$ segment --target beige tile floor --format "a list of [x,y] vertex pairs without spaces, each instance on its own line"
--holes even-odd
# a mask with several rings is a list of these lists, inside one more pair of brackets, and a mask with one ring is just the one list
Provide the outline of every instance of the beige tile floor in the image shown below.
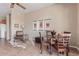
[[[25,49],[20,47],[13,47],[10,43],[6,42],[2,43],[0,41],[0,56],[57,56],[57,54],[55,50],[53,48],[52,55],[50,55],[46,50],[45,51],[44,49],[42,54],[40,54],[40,50],[38,46],[33,46],[29,40],[28,42],[24,43],[21,42],[21,44],[23,44],[26,48]],[[69,55],[72,56],[79,56],[79,52],[75,50],[71,49]]]

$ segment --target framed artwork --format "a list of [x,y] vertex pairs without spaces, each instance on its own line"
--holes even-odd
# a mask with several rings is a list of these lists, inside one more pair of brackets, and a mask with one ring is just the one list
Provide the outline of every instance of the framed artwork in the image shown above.
[[52,30],[53,25],[52,24],[52,20],[50,19],[47,19],[43,20],[33,21],[33,30],[41,31],[46,30]]
[[47,30],[52,30],[52,20],[50,19],[45,19],[44,24],[44,29]]
[[33,30],[37,30],[37,21],[33,21]]
[[44,21],[43,20],[39,20],[38,23],[38,30],[42,31],[43,29],[44,31]]
[[19,28],[19,24],[14,24],[15,29],[16,28]]

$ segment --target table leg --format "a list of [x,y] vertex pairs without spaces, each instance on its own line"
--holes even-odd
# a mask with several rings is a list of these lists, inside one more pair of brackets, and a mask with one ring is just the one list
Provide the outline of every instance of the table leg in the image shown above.
[[52,54],[52,45],[50,43],[50,54]]

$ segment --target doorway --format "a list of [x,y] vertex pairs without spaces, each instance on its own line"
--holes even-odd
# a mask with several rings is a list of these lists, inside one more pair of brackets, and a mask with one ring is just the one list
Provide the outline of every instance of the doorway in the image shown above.
[[6,21],[7,20],[3,19],[1,20],[0,21],[0,42],[5,42],[6,38]]

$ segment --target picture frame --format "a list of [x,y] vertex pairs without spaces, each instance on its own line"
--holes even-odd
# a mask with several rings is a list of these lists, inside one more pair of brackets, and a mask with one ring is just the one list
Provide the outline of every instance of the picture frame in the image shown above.
[[36,31],[37,29],[37,21],[33,21],[33,30]]
[[53,25],[52,24],[52,20],[50,19],[45,19],[43,20],[33,21],[33,30],[35,31],[39,31],[48,30],[52,30]]
[[44,21],[43,20],[39,20],[38,23],[38,29],[39,31],[43,31],[44,29]]
[[14,24],[15,29],[16,28],[19,28],[19,24]]
[[44,23],[45,25],[44,26],[44,30],[52,30],[52,20],[50,19],[45,19]]

